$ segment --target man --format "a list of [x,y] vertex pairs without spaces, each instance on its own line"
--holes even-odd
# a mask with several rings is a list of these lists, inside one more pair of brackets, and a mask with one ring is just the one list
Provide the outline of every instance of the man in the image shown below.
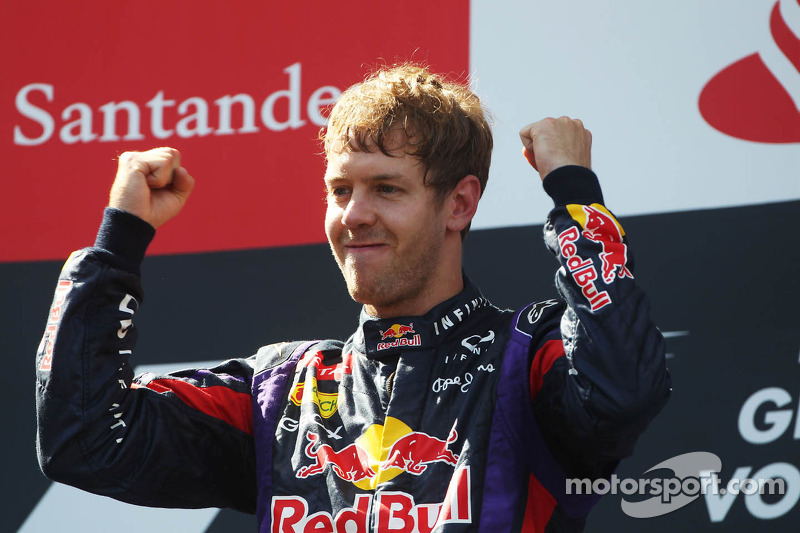
[[63,270],[38,360],[39,458],[44,472],[54,479],[137,504],[174,507],[230,507],[256,513],[261,531],[532,531],[581,529],[596,496],[568,494],[565,479],[609,477],[620,459],[631,454],[635,440],[666,401],[669,389],[661,336],[649,318],[648,301],[634,282],[632,263],[622,228],[604,206],[597,179],[589,169],[591,136],[578,120],[549,119],[526,126],[521,133],[525,155],[538,171],[556,205],[545,227],[545,241],[562,263],[556,282],[564,300],[533,303],[514,313],[494,308],[461,272],[461,246],[487,180],[492,140],[478,97],[462,86],[448,82],[417,67],[407,65],[382,71],[346,91],[333,110],[325,136],[328,241],[353,298],[364,305],[356,332],[347,340],[267,345],[251,358],[228,361],[213,369],[134,378],[128,362],[137,337],[131,321],[141,301],[138,268],[155,229],[179,212],[194,186],[175,149],[123,154],[96,246],[71,255]]

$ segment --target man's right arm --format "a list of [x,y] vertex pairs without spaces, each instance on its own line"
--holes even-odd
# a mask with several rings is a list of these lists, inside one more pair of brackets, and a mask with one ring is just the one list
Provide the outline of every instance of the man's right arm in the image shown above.
[[[122,157],[111,203],[94,247],[74,253],[62,269],[45,332],[37,354],[37,450],[43,471],[55,480],[135,504],[169,507],[229,507],[251,512],[255,509],[255,461],[252,442],[250,384],[252,369],[248,360],[233,360],[216,369],[155,380],[134,378],[129,362],[138,335],[133,320],[143,300],[138,268],[156,226],[178,213],[191,187],[191,179],[166,149]],[[140,204],[131,203],[131,192],[144,183],[148,190],[138,189]],[[119,208],[121,202],[138,216]],[[129,172],[122,166],[131,164],[135,170]],[[158,188],[153,195],[149,182]]]

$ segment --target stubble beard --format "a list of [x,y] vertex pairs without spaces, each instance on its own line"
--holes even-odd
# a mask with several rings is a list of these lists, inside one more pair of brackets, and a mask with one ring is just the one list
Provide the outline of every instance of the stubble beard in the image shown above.
[[351,256],[341,260],[334,250],[334,255],[345,280],[350,296],[357,302],[365,305],[383,309],[392,308],[404,302],[411,302],[419,298],[430,289],[429,284],[441,259],[442,241],[418,243],[413,259],[409,257],[396,258],[391,262],[381,265],[358,265],[356,259]]

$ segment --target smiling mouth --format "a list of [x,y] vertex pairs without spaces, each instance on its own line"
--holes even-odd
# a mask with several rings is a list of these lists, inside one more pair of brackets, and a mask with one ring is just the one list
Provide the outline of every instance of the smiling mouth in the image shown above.
[[360,243],[358,244],[346,244],[344,247],[347,253],[357,254],[373,252],[380,250],[386,246],[384,243]]
[[358,243],[350,242],[344,244],[345,248],[353,249],[370,248],[380,247],[386,244],[381,242],[369,243]]

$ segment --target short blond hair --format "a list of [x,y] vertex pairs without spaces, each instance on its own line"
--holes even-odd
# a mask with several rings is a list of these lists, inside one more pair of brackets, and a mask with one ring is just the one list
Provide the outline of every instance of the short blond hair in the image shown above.
[[425,168],[425,184],[436,189],[440,201],[452,190],[463,177],[472,174],[479,178],[482,194],[487,182],[493,144],[491,129],[484,109],[477,95],[465,84],[450,81],[418,65],[407,63],[381,69],[368,76],[364,82],[354,85],[344,92],[331,112],[327,127],[322,134],[326,153],[345,149],[367,152],[377,149],[388,156],[396,141],[392,134],[399,131],[404,134],[404,149],[421,161]]

